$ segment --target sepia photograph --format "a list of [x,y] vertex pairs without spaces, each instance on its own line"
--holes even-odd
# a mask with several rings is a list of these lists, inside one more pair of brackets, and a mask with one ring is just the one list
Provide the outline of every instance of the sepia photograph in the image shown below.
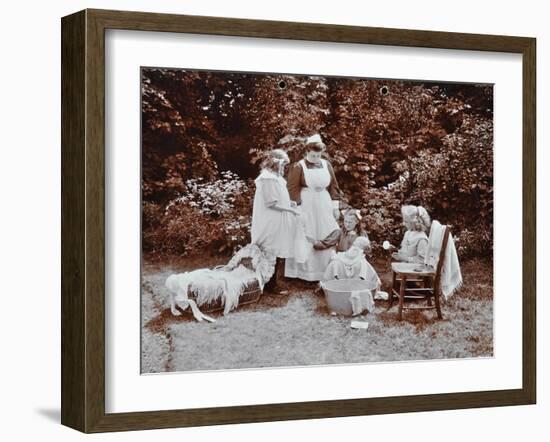
[[233,72],[141,66],[141,374],[156,373],[441,360],[493,357],[493,84],[440,82],[433,80],[361,78],[279,73]]

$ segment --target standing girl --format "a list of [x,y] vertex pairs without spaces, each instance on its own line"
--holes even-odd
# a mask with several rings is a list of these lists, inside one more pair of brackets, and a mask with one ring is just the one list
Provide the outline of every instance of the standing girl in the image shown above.
[[266,157],[261,166],[261,172],[255,181],[256,189],[253,206],[251,233],[251,242],[272,253],[277,259],[274,278],[270,281],[268,288],[277,284],[282,268],[282,258],[293,258],[295,247],[296,217],[299,213],[291,202],[287,188],[287,182],[283,176],[285,167],[289,162],[288,154],[280,149],[276,149],[267,153]]

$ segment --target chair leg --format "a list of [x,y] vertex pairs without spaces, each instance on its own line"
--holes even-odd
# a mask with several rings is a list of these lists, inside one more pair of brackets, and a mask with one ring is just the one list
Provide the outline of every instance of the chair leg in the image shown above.
[[[429,286],[429,277],[425,277],[427,276],[423,277],[423,288],[428,288]],[[427,297],[427,304],[430,308],[432,305],[432,298],[429,294]]]
[[401,321],[403,317],[403,310],[404,300],[406,285],[406,276],[402,276],[400,287],[399,296],[399,298],[398,319]]
[[391,288],[388,294],[388,303],[387,310],[389,310],[392,308],[393,304],[393,290],[395,287],[396,280],[396,276],[395,272],[392,272],[392,283]]
[[435,287],[437,288],[434,288],[434,293],[435,305],[438,319],[443,319],[442,312],[441,313],[440,298],[439,287]]

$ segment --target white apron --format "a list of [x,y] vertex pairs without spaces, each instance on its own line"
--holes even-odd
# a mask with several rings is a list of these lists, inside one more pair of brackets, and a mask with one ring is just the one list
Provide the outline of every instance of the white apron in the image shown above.
[[[305,182],[307,186],[301,189],[301,210],[305,220],[306,235],[316,240],[322,240],[339,227],[334,217],[332,199],[327,189],[331,181],[331,176],[327,166],[326,160],[321,160],[322,168],[308,169],[303,159],[299,163],[303,169]],[[323,250],[313,250],[305,263],[298,263],[293,259],[286,259],[285,266],[285,276],[291,278],[297,278],[308,281],[321,281],[331,258],[333,247]]]

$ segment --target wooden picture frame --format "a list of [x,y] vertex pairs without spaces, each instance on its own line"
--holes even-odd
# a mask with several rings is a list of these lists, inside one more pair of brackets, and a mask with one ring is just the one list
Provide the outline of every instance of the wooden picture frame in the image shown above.
[[[62,18],[62,358],[62,424],[86,432],[98,432],[301,419],[531,404],[536,400],[536,101],[536,42],[534,38],[316,24],[100,10],[85,10]],[[105,144],[105,29],[117,29],[301,40],[515,53],[522,55],[523,73],[523,382],[519,389],[307,402],[109,414],[105,412]]]

